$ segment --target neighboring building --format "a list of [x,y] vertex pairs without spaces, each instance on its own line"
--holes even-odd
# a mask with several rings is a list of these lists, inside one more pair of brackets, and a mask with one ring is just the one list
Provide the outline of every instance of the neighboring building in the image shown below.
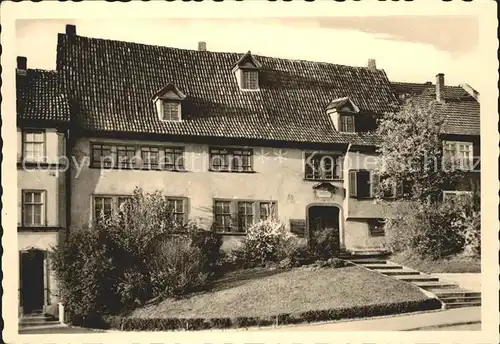
[[20,275],[19,286],[20,313],[30,313],[43,310],[50,313],[53,308],[57,309],[57,285],[50,264],[50,248],[58,245],[64,236],[67,225],[67,182],[65,154],[65,146],[68,133],[70,114],[68,101],[63,90],[63,85],[58,72],[35,69],[27,69],[26,57],[18,57],[16,75],[17,107],[17,142],[18,228],[19,270]]
[[444,120],[442,129],[445,155],[463,163],[463,167],[466,172],[466,177],[455,190],[443,190],[443,198],[452,197],[466,193],[480,193],[480,113],[479,92],[466,83],[459,86],[451,86],[445,85],[445,75],[440,73],[436,75],[435,85],[430,82],[421,84],[415,83],[393,83],[393,88],[401,101],[410,97],[416,100],[426,102],[437,101],[434,107],[435,114]]
[[[397,101],[385,72],[376,68],[371,60],[369,67],[354,67],[315,62],[283,59],[246,54],[210,52],[204,44],[196,51],[76,36],[76,27],[69,25],[65,34],[60,34],[58,41],[57,70],[66,77],[69,97],[75,106],[74,124],[79,130],[72,132],[71,151],[83,168],[75,168],[71,180],[71,227],[89,226],[97,213],[115,211],[120,203],[138,186],[147,191],[161,190],[176,206],[176,216],[224,234],[224,248],[231,247],[245,235],[245,228],[274,209],[278,217],[294,232],[308,236],[310,231],[326,228],[338,229],[341,248],[350,249],[379,246],[381,232],[375,222],[382,214],[372,200],[360,200],[370,181],[359,177],[359,198],[345,203],[349,180],[344,176],[343,161],[347,150],[373,150],[375,117],[393,109]],[[359,204],[367,203],[375,210],[368,212]]]

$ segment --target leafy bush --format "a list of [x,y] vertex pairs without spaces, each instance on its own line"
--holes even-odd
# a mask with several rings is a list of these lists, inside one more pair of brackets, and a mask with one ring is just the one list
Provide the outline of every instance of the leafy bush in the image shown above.
[[119,304],[119,299],[113,291],[116,285],[112,278],[115,268],[106,246],[101,242],[99,232],[88,229],[83,229],[70,234],[64,244],[54,249],[52,253],[52,266],[58,278],[60,298],[64,301],[69,317],[76,315],[87,315],[109,309],[116,309]]
[[437,203],[414,203],[398,213],[397,217],[386,221],[387,242],[390,249],[395,252],[405,251],[423,258],[438,259],[462,252],[468,246],[473,246],[477,249],[480,245],[477,240],[480,236],[480,229],[479,212],[471,201],[467,199]]
[[276,262],[286,257],[280,256],[287,253],[285,246],[293,242],[292,235],[285,227],[282,223],[272,220],[263,220],[251,226],[248,230],[247,235],[243,247],[245,254],[245,258],[251,262],[265,263],[266,262]]
[[148,266],[150,273],[151,284],[153,287],[153,296],[160,296],[164,298],[172,296],[182,296],[192,291],[197,290],[204,286],[207,280],[208,274],[204,271],[206,263],[202,250],[194,245],[190,238],[183,236],[176,236],[157,244],[155,251],[156,253],[155,258],[150,260]]
[[313,232],[311,239],[311,253],[314,257],[318,259],[327,260],[334,257],[338,255],[339,251],[339,243],[338,234],[336,230],[332,229],[325,229],[325,230]]
[[83,322],[99,313],[121,311],[144,304],[147,300],[174,296],[178,297],[203,288],[214,275],[222,241],[219,235],[206,232],[192,225],[184,226],[172,221],[170,205],[160,193],[145,194],[139,188],[121,210],[121,214],[114,214],[109,218],[102,218],[90,229],[72,230],[66,241],[54,249],[53,263],[60,285],[61,297],[70,316]]

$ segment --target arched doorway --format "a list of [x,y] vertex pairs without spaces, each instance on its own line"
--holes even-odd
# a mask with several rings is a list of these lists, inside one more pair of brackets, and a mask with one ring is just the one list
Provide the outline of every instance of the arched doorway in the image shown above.
[[43,310],[44,303],[45,277],[45,269],[44,265],[45,257],[45,251],[35,249],[31,249],[26,251],[20,252],[20,299],[22,308],[24,314],[28,314],[41,311]]
[[340,218],[341,212],[339,207],[334,205],[310,205],[307,209],[307,215],[308,235],[310,243],[314,242],[314,237],[319,234],[329,231],[333,231],[334,240],[333,245],[336,252],[339,252],[341,247],[340,242],[340,225],[341,227]]

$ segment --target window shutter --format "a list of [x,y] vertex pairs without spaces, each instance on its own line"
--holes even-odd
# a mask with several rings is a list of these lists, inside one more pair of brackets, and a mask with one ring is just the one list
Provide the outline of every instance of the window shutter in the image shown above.
[[356,171],[349,171],[349,187],[350,197],[357,197],[357,175]]
[[380,177],[376,171],[370,171],[370,197],[375,197],[379,185]]

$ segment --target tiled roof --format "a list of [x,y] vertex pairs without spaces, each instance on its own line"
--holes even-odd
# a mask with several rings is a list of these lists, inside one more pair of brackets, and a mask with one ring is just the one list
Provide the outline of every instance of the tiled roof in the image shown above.
[[[348,97],[363,111],[378,113],[390,111],[397,100],[384,71],[326,63],[284,59],[252,55],[262,66],[259,76],[260,91],[240,91],[232,68],[245,54],[196,51],[76,36],[72,38],[65,34],[60,34],[58,40],[57,69],[67,75],[70,95],[78,106],[77,117],[79,124],[88,130],[236,138],[321,143],[339,143],[372,144],[374,139],[368,134],[337,133],[330,118],[326,113],[326,107],[334,99]],[[182,107],[183,122],[163,122],[159,119],[151,99],[152,95],[170,82],[187,95]]]
[[[435,108],[436,114],[444,119],[443,131],[447,134],[464,135],[480,135],[480,103],[472,97],[466,90],[459,86],[445,86],[443,91],[444,97],[444,103],[436,103]],[[392,84],[396,94],[401,96],[408,95],[419,101],[430,102],[436,99],[435,89],[435,85],[428,83],[423,84],[394,82]]]
[[70,120],[70,111],[68,99],[65,94],[62,79],[57,71],[52,71],[37,69],[28,69],[25,74],[17,73],[16,76],[17,120],[35,120],[65,122]]

